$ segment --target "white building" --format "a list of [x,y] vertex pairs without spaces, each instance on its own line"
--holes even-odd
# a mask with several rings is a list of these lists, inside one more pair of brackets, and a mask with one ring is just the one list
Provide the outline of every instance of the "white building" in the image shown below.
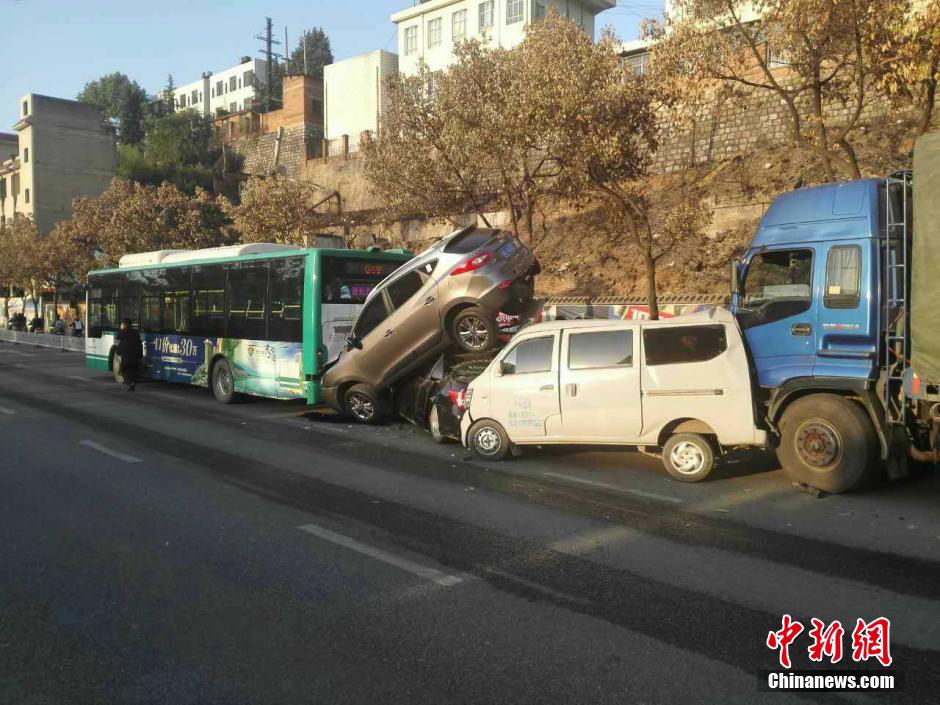
[[593,38],[595,30],[595,15],[616,5],[616,0],[422,0],[421,3],[391,15],[391,21],[397,25],[399,68],[403,74],[415,74],[422,60],[432,72],[444,69],[454,61],[454,48],[461,40],[485,37],[492,47],[511,48],[521,42],[527,25],[545,15],[549,7],[554,7],[559,14],[576,22]]
[[218,72],[204,72],[201,79],[176,88],[174,92],[174,109],[195,109],[208,116],[216,114],[220,110],[235,112],[260,106],[263,100],[263,86],[266,75],[266,60],[244,57],[238,65]]
[[348,134],[351,149],[357,149],[361,133],[365,131],[375,131],[386,103],[385,79],[398,71],[398,57],[392,52],[377,50],[324,66],[324,127],[326,138],[332,140]]

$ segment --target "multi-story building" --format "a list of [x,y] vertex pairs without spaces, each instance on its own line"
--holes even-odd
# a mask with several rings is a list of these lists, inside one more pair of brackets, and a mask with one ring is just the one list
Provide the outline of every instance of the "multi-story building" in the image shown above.
[[86,103],[29,93],[20,99],[20,118],[13,128],[17,134],[0,134],[0,219],[7,221],[19,213],[31,217],[41,233],[47,233],[55,223],[70,216],[72,200],[80,196],[97,196],[107,188],[116,171],[116,141],[113,128],[105,123],[98,108]]
[[339,139],[344,135],[349,136],[350,148],[357,149],[361,134],[366,131],[375,132],[386,104],[386,78],[398,71],[398,57],[393,53],[382,50],[376,50],[327,65],[324,69],[324,125],[326,138],[331,141]]
[[213,116],[222,111],[231,113],[262,107],[267,64],[266,60],[243,57],[238,65],[215,73],[208,71],[204,72],[201,79],[181,86],[174,90],[174,110],[195,109],[208,116]]
[[596,14],[616,6],[616,0],[422,0],[419,4],[393,14],[390,20],[397,25],[399,58],[399,68],[403,74],[415,74],[422,61],[432,71],[442,70],[454,62],[454,47],[465,39],[483,38],[493,47],[510,48],[522,42],[526,25],[544,16],[550,7],[580,25],[590,36],[594,36]]

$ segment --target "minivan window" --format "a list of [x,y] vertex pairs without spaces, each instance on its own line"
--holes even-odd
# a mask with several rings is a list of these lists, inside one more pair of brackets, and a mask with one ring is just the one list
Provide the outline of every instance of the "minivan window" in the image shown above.
[[396,309],[404,304],[422,288],[427,278],[416,270],[414,270],[403,275],[387,286],[387,291],[392,303],[393,308]]
[[856,308],[860,301],[859,288],[860,276],[861,248],[855,244],[850,246],[835,246],[830,249],[827,259],[824,305],[828,308],[835,309],[845,309]]
[[376,328],[387,316],[384,299],[381,295],[377,295],[374,299],[367,304],[361,311],[357,319],[354,330],[355,337],[361,340]]
[[646,364],[651,366],[658,365],[700,362],[715,358],[727,349],[727,344],[724,325],[650,327],[643,330],[643,338]]
[[455,254],[468,254],[476,250],[484,245],[491,240],[498,231],[488,229],[472,228],[453,237],[444,248],[444,252]]
[[546,372],[552,370],[552,356],[554,345],[554,336],[548,336],[524,341],[515,346],[501,361],[501,369],[504,374],[521,374],[537,372]]
[[571,334],[568,343],[568,368],[574,370],[621,366],[631,366],[633,361],[633,332],[629,330],[594,332]]

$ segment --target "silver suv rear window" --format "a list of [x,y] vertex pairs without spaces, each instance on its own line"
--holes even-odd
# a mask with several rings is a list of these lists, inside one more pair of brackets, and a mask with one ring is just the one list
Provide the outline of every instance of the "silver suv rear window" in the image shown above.
[[487,229],[474,228],[466,231],[455,236],[447,243],[443,250],[445,253],[460,254],[468,254],[478,249],[492,240],[499,231]]

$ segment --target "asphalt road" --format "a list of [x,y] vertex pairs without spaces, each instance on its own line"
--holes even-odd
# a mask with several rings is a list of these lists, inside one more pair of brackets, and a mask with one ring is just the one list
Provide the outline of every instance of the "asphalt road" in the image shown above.
[[[367,429],[307,411],[302,405],[257,399],[222,407],[201,389],[146,382],[130,395],[106,376],[86,370],[80,355],[0,343],[0,703],[17,705],[91,703],[658,703],[935,702],[940,688],[940,604],[936,598],[940,556],[940,478],[931,474],[857,495],[817,498],[792,488],[768,456],[731,457],[709,482],[688,486],[668,480],[656,460],[624,452],[540,451],[491,467],[468,461],[458,445],[435,446],[423,432],[401,423]],[[778,663],[764,642],[786,612],[798,619],[840,619],[850,632],[857,618],[890,617],[892,654],[901,689],[882,693],[770,693],[759,690],[759,674]],[[790,648],[796,667],[808,667],[805,637]]]

